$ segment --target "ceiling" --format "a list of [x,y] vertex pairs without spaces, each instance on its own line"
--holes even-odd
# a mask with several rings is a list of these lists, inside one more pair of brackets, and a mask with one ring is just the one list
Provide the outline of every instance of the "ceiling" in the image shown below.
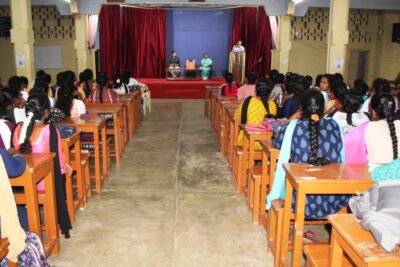
[[[269,15],[275,15],[277,16],[286,14],[288,5],[291,0],[220,0],[207,0],[203,3],[191,3],[187,0],[125,0],[125,4],[159,5],[182,6],[187,6],[192,5],[206,7],[214,7],[254,5],[264,5]],[[351,8],[362,9],[391,10],[400,10],[400,0],[350,0],[350,4]],[[79,13],[90,14],[98,14],[102,4],[106,4],[108,0],[70,0],[70,1],[77,1]],[[309,7],[329,7],[330,0],[304,0],[295,6],[295,16],[303,16]],[[33,5],[56,5],[61,14],[66,15],[71,14],[70,4],[65,0],[31,0]],[[10,0],[0,0],[0,5],[9,5]]]

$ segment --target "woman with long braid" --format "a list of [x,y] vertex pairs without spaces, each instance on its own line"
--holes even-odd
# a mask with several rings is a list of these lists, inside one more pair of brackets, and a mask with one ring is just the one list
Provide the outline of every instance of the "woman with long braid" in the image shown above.
[[[65,186],[65,174],[72,175],[72,168],[66,163],[63,155],[60,135],[57,129],[53,126],[44,122],[48,119],[50,111],[50,105],[48,97],[42,94],[36,94],[29,97],[26,106],[27,119],[22,123],[17,125],[14,130],[12,141],[14,148],[22,154],[48,153],[52,152],[56,154],[56,157],[54,161],[54,168],[55,186],[57,209],[59,223],[62,231],[66,238],[69,238],[69,230],[71,229],[71,225],[66,205]],[[42,191],[46,189],[43,180],[37,184],[38,191]]]
[[341,101],[342,105],[342,111],[338,111],[334,113],[333,117],[340,125],[342,129],[345,134],[351,131],[353,128],[358,126],[365,122],[369,121],[368,116],[364,113],[358,112],[363,102],[362,96],[359,92],[354,89],[347,91],[342,97]]
[[[342,155],[343,142],[340,127],[332,118],[323,118],[324,108],[324,98],[321,92],[315,89],[309,89],[304,92],[300,102],[300,106],[301,118],[281,128],[274,136],[273,143],[276,148],[283,149],[285,133],[291,134],[285,140],[289,141],[289,146],[284,146],[290,149],[289,154],[290,162],[297,163],[308,163],[314,165],[322,165],[330,163],[341,163],[343,158]],[[350,197],[347,195],[307,195],[307,202],[305,213],[306,219],[317,219],[337,212],[347,204]],[[271,192],[275,191],[277,176],[274,181],[274,184]],[[287,130],[291,124],[294,125],[293,131]],[[268,196],[268,202],[276,198]],[[281,187],[278,186],[276,190],[280,191]]]
[[370,111],[373,121],[369,122],[365,129],[365,134],[364,134],[367,153],[367,160],[371,167],[379,165],[383,165],[389,163],[395,159],[397,159],[399,154],[400,128],[400,120],[394,120],[395,102],[393,96],[387,93],[380,93],[375,95],[371,98]]
[[219,87],[219,96],[232,96],[232,97],[237,95],[238,86],[236,82],[235,84],[233,81],[233,77],[234,78],[232,73],[229,72],[225,74],[225,79],[226,83],[225,83]]
[[[262,124],[264,118],[271,117],[275,117],[277,113],[277,108],[275,103],[271,100],[269,100],[269,96],[272,90],[273,86],[272,82],[268,80],[264,82],[260,82],[256,84],[256,96],[253,97],[249,96],[241,103],[239,107],[236,111],[234,115],[235,119],[240,119],[242,124]],[[243,131],[240,131],[238,139],[238,144],[242,146],[243,140]],[[255,149],[261,150],[261,145],[258,143],[255,144]]]
[[99,103],[108,102],[116,102],[118,97],[117,93],[112,89],[108,88],[108,81],[106,73],[102,72],[99,72],[97,76],[97,80],[95,86],[95,88],[91,93],[89,97],[89,101],[94,102],[101,102]]

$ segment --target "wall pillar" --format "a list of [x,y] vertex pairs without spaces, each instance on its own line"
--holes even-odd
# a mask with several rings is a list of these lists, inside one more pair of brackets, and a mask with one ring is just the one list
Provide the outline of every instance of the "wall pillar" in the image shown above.
[[345,69],[346,57],[346,53],[349,36],[348,26],[349,10],[349,0],[331,0],[330,5],[329,32],[328,30],[327,58],[327,73],[339,73],[344,74]]
[[278,61],[278,68],[279,72],[286,74],[289,70],[289,61],[291,46],[291,16],[289,15],[279,16],[279,22],[278,29],[279,35],[278,39],[279,39],[278,47],[276,55],[278,58],[277,63]]
[[92,69],[96,74],[95,65],[95,55],[94,57],[95,49],[89,50],[88,47],[88,35],[87,31],[88,27],[88,16],[83,14],[74,14],[75,24],[75,39],[74,46],[76,50],[77,62],[77,70],[78,74],[87,68]]
[[11,12],[12,23],[11,36],[11,41],[14,45],[15,58],[16,62],[16,74],[19,76],[26,76],[31,82],[35,77],[34,52],[33,43],[34,45],[34,34],[32,26],[31,0],[10,0]]

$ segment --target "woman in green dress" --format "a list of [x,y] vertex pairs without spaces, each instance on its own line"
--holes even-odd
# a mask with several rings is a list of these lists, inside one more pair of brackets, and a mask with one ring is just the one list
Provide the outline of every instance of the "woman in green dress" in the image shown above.
[[212,63],[213,63],[211,59],[209,58],[207,53],[204,53],[203,58],[201,61],[202,76],[203,80],[207,80],[209,77],[211,69]]

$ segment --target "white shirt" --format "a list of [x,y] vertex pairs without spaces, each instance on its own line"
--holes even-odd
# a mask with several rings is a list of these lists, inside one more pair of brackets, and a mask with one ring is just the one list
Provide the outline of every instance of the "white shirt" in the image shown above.
[[25,108],[14,108],[14,112],[15,122],[17,123],[25,121],[26,117],[26,113]]
[[232,50],[234,52],[245,52],[245,48],[243,46],[239,45],[235,45]]
[[50,107],[53,108],[55,104],[55,99],[52,97],[48,96],[50,103]]
[[364,103],[362,106],[360,111],[363,112],[367,112],[368,114],[369,110],[369,106],[371,101],[371,97],[369,97]]
[[337,111],[333,116],[334,119],[338,122],[340,127],[343,129],[343,133],[345,134],[349,132],[354,128],[367,121],[369,121],[369,118],[363,113],[353,113],[352,116],[352,125],[348,125],[347,122],[347,114],[343,112]]
[[86,108],[84,102],[80,100],[76,99],[72,100],[75,102],[78,110],[79,116],[80,116],[84,114],[86,114]]
[[[125,85],[123,84],[118,88],[113,88],[114,91],[118,94],[126,94]],[[128,87],[128,91],[129,93],[129,89]]]
[[4,146],[5,144],[5,148],[7,151],[10,147],[11,136],[11,132],[8,126],[7,125],[5,120],[1,119],[0,120],[0,128],[1,136],[3,140]]

